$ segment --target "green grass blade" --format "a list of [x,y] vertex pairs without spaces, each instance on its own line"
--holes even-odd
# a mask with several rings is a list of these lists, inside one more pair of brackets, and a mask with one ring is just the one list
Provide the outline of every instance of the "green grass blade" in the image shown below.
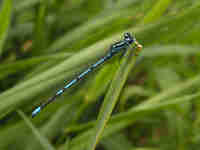
[[41,134],[33,125],[25,115],[22,111],[18,111],[18,113],[24,120],[27,125],[32,131],[35,136],[39,141],[41,145],[42,145],[45,150],[55,150],[51,144],[50,144],[46,138],[41,135]]
[[[106,128],[103,133],[102,138],[106,137],[126,127],[131,124],[137,120],[138,120],[153,112],[158,111],[165,109],[171,108],[175,106],[195,99],[196,97],[197,99],[200,95],[199,92],[198,94],[188,95],[174,99],[172,99],[166,102],[160,102],[149,105],[150,104],[145,104],[141,107],[142,106],[137,106],[133,108],[133,109],[115,116],[111,118],[111,120]],[[88,137],[92,135],[95,130],[96,129],[92,128],[78,137],[73,140],[71,144],[72,144],[73,148],[71,149],[76,149],[78,150],[82,148],[79,148],[89,142],[87,141]],[[96,122],[91,122],[88,124],[90,127],[95,126]],[[78,143],[81,143],[84,144],[79,146]],[[76,129],[81,129],[81,127],[80,127]],[[85,127],[87,126],[85,125],[84,125]]]
[[3,3],[3,4],[0,14],[0,55],[1,55],[3,51],[3,47],[5,43],[6,38],[8,34],[8,30],[10,25],[12,13],[12,5],[13,1],[11,0],[5,0]]
[[144,17],[143,24],[152,23],[154,21],[158,20],[161,16],[166,10],[173,1],[174,0],[158,0],[158,1],[152,9],[152,11],[151,11]]
[[88,147],[86,149],[90,150],[94,150],[96,146],[100,139],[102,133],[107,123],[107,122],[111,116],[111,114],[118,99],[121,91],[127,79],[128,75],[132,68],[135,63],[136,59],[134,55],[133,57],[133,52],[129,49],[125,57],[122,61],[122,63],[114,78],[112,82],[109,90],[105,98],[99,114],[98,117],[95,129],[94,128],[93,136],[91,136]]
[[48,30],[47,29],[46,17],[48,12],[47,11],[49,1],[47,0],[43,0],[45,1],[42,1],[37,9],[37,18],[36,16],[37,20],[35,22],[35,28],[34,32],[35,37],[33,43],[34,50],[34,54],[41,53],[41,50],[47,47],[48,42],[47,37]]
[[[111,44],[113,40],[113,38],[111,38],[94,45],[90,47],[73,56],[52,68],[49,69],[43,73],[40,74],[12,88],[1,94],[0,95],[0,100],[1,98],[0,105],[0,114],[4,114],[4,115],[11,111],[15,109],[20,105],[18,104],[23,104],[32,97],[33,97],[45,90],[51,85],[58,83],[60,80],[64,80],[64,77],[69,77],[69,74],[72,75],[72,71],[77,71],[73,68],[80,68],[80,66],[85,64],[97,57],[102,56],[108,49],[105,47]],[[22,91],[26,89],[26,92]],[[70,71],[67,73],[65,72]],[[96,50],[94,51],[91,50]]]
[[23,10],[27,8],[30,8],[39,3],[40,3],[41,0],[25,0],[23,1],[19,3],[18,2],[18,6],[16,3],[15,10],[16,11],[18,12]]
[[56,62],[60,60],[63,60],[67,58],[73,54],[71,53],[63,53],[59,54],[59,53],[55,55],[48,55],[36,57],[34,57],[22,60],[16,61],[12,63],[7,63],[0,66],[0,70],[1,74],[0,75],[0,79],[1,79],[13,73],[19,72],[30,68],[35,66],[39,64],[45,63],[47,61]]

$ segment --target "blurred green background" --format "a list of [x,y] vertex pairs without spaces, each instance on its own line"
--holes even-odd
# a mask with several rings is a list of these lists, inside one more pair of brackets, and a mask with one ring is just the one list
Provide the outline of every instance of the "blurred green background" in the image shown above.
[[[0,5],[0,136],[0,150],[37,150],[41,149],[48,150],[95,150],[141,150],[198,150],[200,145],[200,105],[199,101],[200,95],[200,48],[200,0],[195,0],[1,0]],[[131,51],[125,57],[117,56],[100,67],[81,82],[67,91],[52,104],[47,107],[35,118],[31,119],[31,112],[34,108],[54,94],[58,89],[63,87],[67,82],[101,57],[105,55],[112,43],[122,39],[123,33],[128,31],[135,35],[144,48],[137,58],[131,56]]]

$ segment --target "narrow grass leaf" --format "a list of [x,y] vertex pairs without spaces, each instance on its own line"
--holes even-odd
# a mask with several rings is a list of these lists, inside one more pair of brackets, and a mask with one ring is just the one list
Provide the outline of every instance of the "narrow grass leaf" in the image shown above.
[[[133,109],[126,112],[121,113],[118,115],[113,116],[105,129],[103,133],[102,138],[106,137],[126,127],[136,121],[141,119],[147,115],[156,111],[160,111],[161,110],[170,108],[180,104],[182,104],[189,101],[194,100],[200,96],[199,92],[198,94],[188,95],[184,96],[174,99],[170,99],[169,101],[165,102],[160,102],[149,105],[150,104],[145,104],[142,106],[140,106],[140,105],[133,108]],[[71,144],[74,147],[71,149],[81,150],[81,146],[82,147],[88,143],[88,141],[87,139],[92,135],[95,130],[95,128],[93,128],[91,129],[74,139]],[[88,128],[90,126],[91,127],[95,125],[97,121],[93,121],[88,123],[89,126],[85,125],[85,123],[83,126]],[[78,143],[82,143],[84,145],[80,145],[79,147]],[[79,126],[80,127],[75,129],[84,129]]]
[[[153,103],[164,100],[167,98],[169,98],[176,95],[177,94],[178,94],[183,91],[193,86],[198,85],[199,85],[200,81],[200,76],[195,76],[197,77],[193,77],[193,78],[186,81],[175,86],[171,88],[166,89],[165,91],[152,98],[145,102],[146,103]],[[143,105],[142,103],[141,106]]]
[[[0,95],[0,100],[1,98],[0,105],[0,114],[6,114],[20,105],[18,104],[23,104],[25,101],[38,94],[45,90],[46,90],[46,88],[53,84],[54,84],[58,83],[62,78],[62,81],[64,77],[60,77],[60,75],[63,76],[69,77],[68,75],[72,73],[72,70],[74,71],[74,68],[80,68],[80,66],[85,64],[99,56],[102,56],[107,51],[106,46],[110,45],[111,42],[112,44],[113,38],[111,38],[94,45],[73,56],[52,68],[16,86],[12,88],[1,94]],[[67,75],[66,75],[67,70],[71,72]],[[114,38],[118,37],[120,36],[114,36],[116,37]],[[91,50],[95,49],[95,51]],[[23,91],[26,90],[26,92]]]
[[35,23],[35,29],[34,33],[35,37],[33,43],[34,43],[33,48],[34,46],[34,51],[32,52],[37,53],[42,53],[42,51],[45,47],[46,48],[48,42],[47,37],[48,37],[47,34],[48,33],[46,20],[47,12],[48,14],[47,9],[49,1],[45,0],[43,0],[40,4],[37,10],[37,15]]
[[153,10],[149,12],[145,17],[143,21],[144,24],[151,23],[156,20],[158,20],[161,16],[166,10],[172,2],[174,0],[158,0],[158,1],[152,9]]
[[107,123],[111,116],[111,114],[117,101],[121,91],[127,79],[128,75],[132,68],[135,63],[136,59],[134,55],[133,57],[133,52],[129,49],[125,57],[122,61],[122,63],[113,80],[110,86],[110,88],[104,100],[103,106],[101,108],[97,121],[96,126],[93,133],[94,134],[90,139],[89,144],[87,148],[89,150],[94,150],[96,146],[100,139],[102,133]]
[[44,136],[41,135],[41,134],[33,125],[25,115],[22,111],[19,110],[17,111],[19,115],[23,118],[27,125],[32,131],[35,136],[38,140],[45,150],[55,150],[53,147]]
[[5,0],[4,2],[3,0],[3,4],[0,14],[0,55],[1,55],[3,51],[3,47],[5,43],[6,38],[8,34],[8,30],[10,25],[12,13],[12,5],[13,1],[11,0]]
[[24,0],[15,5],[15,11],[19,12],[25,9],[30,8],[39,3],[40,3],[41,0]]
[[21,60],[11,63],[7,63],[0,66],[0,70],[1,74],[0,75],[0,79],[4,78],[5,77],[10,74],[22,71],[26,69],[28,69],[42,63],[45,63],[46,61],[53,62],[55,61],[56,62],[60,60],[63,60],[67,58],[73,54],[71,53],[59,53],[57,54],[52,55],[48,55],[42,56],[29,58],[27,59]]

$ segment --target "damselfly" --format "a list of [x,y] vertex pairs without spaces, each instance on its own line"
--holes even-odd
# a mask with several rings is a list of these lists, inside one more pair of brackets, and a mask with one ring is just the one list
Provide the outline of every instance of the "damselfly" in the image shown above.
[[129,48],[132,44],[135,49],[136,47],[136,52],[135,54],[137,55],[139,51],[140,51],[142,47],[130,33],[125,33],[124,36],[123,40],[122,40],[111,45],[109,52],[103,57],[95,63],[91,65],[88,69],[83,72],[78,76],[69,82],[61,89],[56,92],[54,96],[50,97],[46,102],[40,105],[40,106],[33,110],[32,115],[32,117],[36,116],[39,112],[49,104],[54,101],[57,97],[63,94],[65,90],[69,88],[73,85],[75,84],[82,79],[88,74],[91,72],[100,65],[106,61],[111,58],[118,53],[122,51],[124,54],[128,48]]

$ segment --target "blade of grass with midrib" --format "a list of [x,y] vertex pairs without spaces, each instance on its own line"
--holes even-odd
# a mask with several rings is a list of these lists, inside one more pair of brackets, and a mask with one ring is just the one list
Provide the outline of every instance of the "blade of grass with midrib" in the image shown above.
[[12,0],[7,0],[3,2],[3,4],[2,8],[0,12],[0,55],[2,54],[3,50],[4,43],[6,39],[8,33],[8,29],[10,24],[12,11]]
[[100,110],[95,128],[93,134],[89,140],[89,143],[86,149],[89,150],[94,150],[96,146],[99,141],[102,134],[104,130],[108,120],[110,119],[111,115],[111,114],[118,99],[121,91],[124,85],[129,73],[134,65],[135,63],[135,56],[133,56],[133,52],[130,50],[128,50],[125,56],[122,60],[122,63],[114,78],[108,91],[106,96],[105,97],[104,102]]

